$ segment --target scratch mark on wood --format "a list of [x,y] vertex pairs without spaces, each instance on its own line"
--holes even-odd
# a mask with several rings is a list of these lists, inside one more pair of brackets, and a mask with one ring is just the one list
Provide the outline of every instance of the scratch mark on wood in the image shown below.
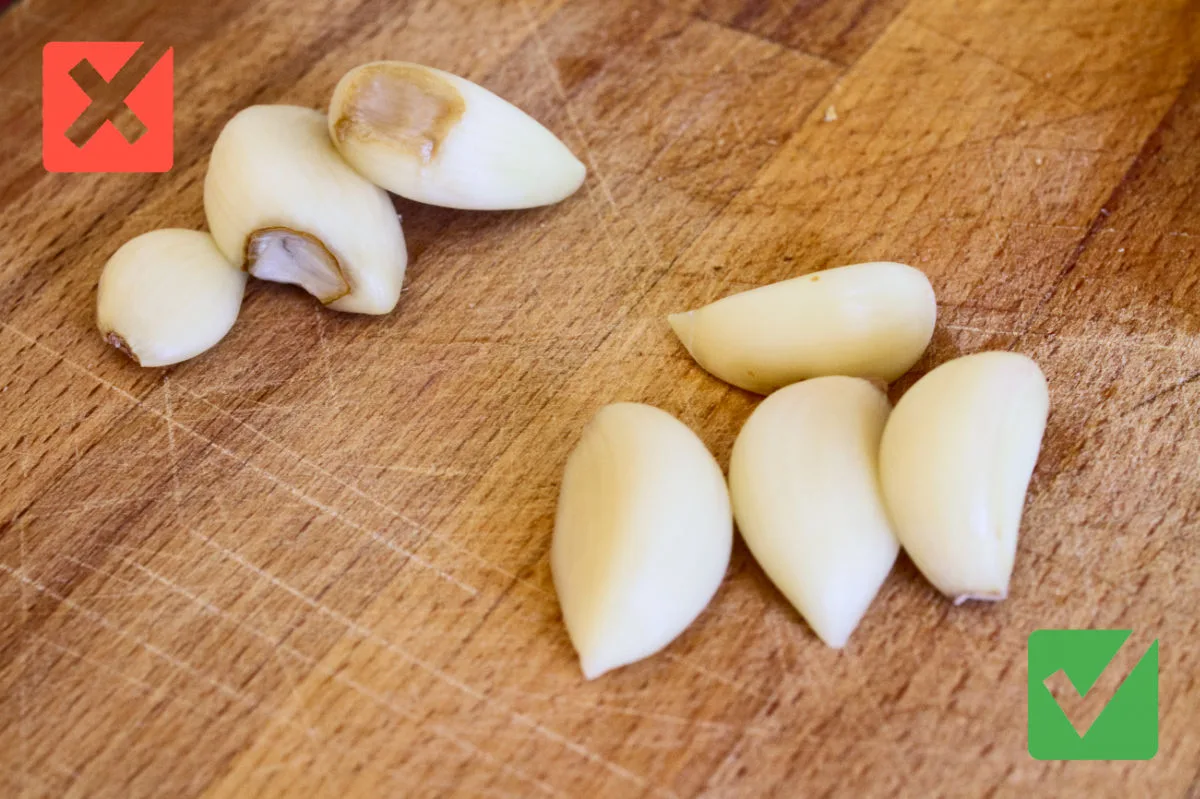
[[170,382],[168,377],[164,375],[162,384],[166,432],[168,443],[169,466],[175,515],[177,521],[181,521],[182,515],[182,504],[179,479],[178,457],[175,438],[172,405],[170,395]]
[[360,638],[374,642],[443,683],[484,704],[498,707],[513,721],[532,730],[542,737],[557,743],[578,755],[605,768],[611,773],[644,789],[652,788],[643,778],[612,762],[578,742],[544,726],[535,719],[506,707],[477,689],[440,669],[433,664],[408,652],[398,645],[367,627],[337,611],[330,608],[272,574],[251,563],[235,552],[206,537],[200,536],[203,541],[223,554],[320,613],[334,619]]
[[[34,636],[40,644],[51,647],[133,687],[146,696],[150,703],[164,702],[170,705],[177,705],[186,711],[215,723],[221,722],[221,714],[211,712],[181,696],[177,690],[172,690],[168,683],[153,684],[126,674],[105,663],[43,636]],[[342,743],[337,738],[323,738],[318,728],[305,728],[289,717],[261,705],[249,707],[249,712],[298,732],[307,738],[319,740],[321,744],[336,753],[369,761],[371,754]]]
[[1161,398],[1186,386],[1200,379],[1200,370],[1175,382],[1167,387],[1155,392],[1135,405],[1131,410],[1135,411],[1140,409],[1155,402]]
[[0,563],[0,570],[24,584],[52,598],[62,605],[75,611],[96,624],[122,638],[129,640],[179,670],[211,687],[234,701],[247,707],[256,707],[259,703],[256,698],[249,696],[226,684],[209,676],[187,662],[177,657],[139,636],[132,635],[106,617],[55,591],[40,581],[32,578],[6,564]]
[[[255,426],[238,418],[219,406],[200,396],[193,394],[196,399],[210,406],[224,417],[229,419],[290,456],[298,462],[311,469],[340,487],[419,532],[470,558],[484,567],[509,579],[536,588],[517,575],[491,562],[469,549],[425,526],[393,507],[359,488],[356,484],[346,481],[312,461],[304,455],[276,440]],[[476,596],[479,592],[472,588],[471,593]]]
[[[265,643],[268,651],[276,653],[284,652],[336,682],[345,685],[363,697],[401,717],[420,723],[423,719],[411,709],[400,705],[362,684],[346,676],[341,670],[330,667],[220,607],[210,600],[187,589],[149,568],[129,559],[122,558],[123,562],[136,569],[175,593],[202,607],[206,612],[219,617]],[[443,725],[430,725],[429,728],[461,748],[490,762],[500,770],[555,796],[561,795],[551,786],[500,760],[446,729]],[[311,599],[311,607],[332,615],[348,627],[352,623],[348,618]],[[293,596],[308,598],[300,592],[292,590]],[[315,728],[309,725],[306,729],[315,735]]]
[[743,732],[754,737],[762,737],[777,733],[778,729],[759,727],[752,725],[748,727],[732,723],[699,719],[659,712],[641,710],[636,708],[599,701],[594,702],[574,700],[559,695],[522,691],[516,693],[523,697],[540,700],[557,706],[562,705],[581,708],[600,713],[607,713],[630,716],[639,719],[710,730],[720,734]]
[[[548,81],[558,96],[565,114],[585,154],[608,204],[618,218],[626,219],[641,240],[646,254],[652,258],[655,248],[636,217],[624,215],[616,202],[607,178],[579,122],[572,103],[563,86],[551,61],[545,41],[534,16],[529,9],[526,0],[520,0],[520,7],[525,17],[540,57],[546,70]],[[596,207],[597,217],[614,253],[620,252],[611,239],[611,225],[600,209]],[[590,186],[585,182],[585,190],[590,202],[592,198]]]
[[165,414],[149,406],[139,398],[37,340],[6,322],[0,321],[0,326],[19,336],[68,366],[93,378],[118,395],[133,403],[141,410],[165,421],[173,428],[177,428],[200,440],[218,452],[261,476],[269,482],[280,487],[301,501],[328,516],[360,532],[389,549],[434,573],[444,580],[472,596],[478,595],[478,590],[435,566],[412,551],[404,548],[385,536],[345,517],[336,509],[325,504],[295,486],[211,439],[187,425],[178,421],[167,419]]
[[708,679],[733,689],[739,693],[754,697],[760,697],[763,695],[747,685],[734,680],[680,655],[673,652],[663,652],[659,655],[664,658],[678,663]]
[[[20,774],[22,796],[26,792],[32,772],[32,765],[30,760],[29,697],[28,680],[29,676],[28,663],[30,652],[28,631],[29,627],[29,604],[28,587],[22,582],[18,596],[20,604],[20,633],[18,639],[18,646],[21,652],[17,675],[18,687],[18,727],[19,749],[21,757]],[[18,568],[23,572],[27,564],[25,520],[19,518],[16,522],[18,537]]]
[[329,348],[324,329],[325,323],[324,319],[325,313],[323,309],[317,306],[313,306],[313,310],[316,320],[319,347],[324,365],[327,384],[327,389],[335,407],[343,407],[334,376],[332,359],[329,353]]

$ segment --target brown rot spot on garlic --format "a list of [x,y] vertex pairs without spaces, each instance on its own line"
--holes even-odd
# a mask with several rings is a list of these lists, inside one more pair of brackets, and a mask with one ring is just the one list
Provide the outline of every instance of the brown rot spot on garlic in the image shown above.
[[434,72],[409,64],[381,63],[362,68],[346,91],[344,101],[332,130],[339,143],[352,138],[385,140],[410,152],[426,163],[433,160],[445,138],[465,112],[465,101],[457,89],[449,82]]
[[112,331],[103,334],[104,339],[109,345],[122,352],[140,366],[140,361],[123,337]]
[[345,277],[338,260],[322,242],[314,236],[285,227],[267,227],[255,231],[248,237],[245,248],[245,270],[260,279],[297,285],[316,297],[325,305],[351,293],[351,287]]

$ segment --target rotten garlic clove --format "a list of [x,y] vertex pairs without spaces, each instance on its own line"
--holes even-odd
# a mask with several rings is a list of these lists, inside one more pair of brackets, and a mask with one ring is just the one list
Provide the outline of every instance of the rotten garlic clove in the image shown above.
[[676,638],[701,612],[716,592],[728,564],[732,540],[732,518],[727,488],[720,467],[700,439],[689,428],[668,413],[644,404],[621,403],[603,407],[587,426],[567,462],[560,493],[551,551],[552,574],[568,632],[588,679],[654,654]]
[[910,557],[932,584],[959,603],[968,599],[1002,600],[1007,595],[1026,492],[1039,451],[1049,408],[1047,384],[1037,364],[1026,356],[1009,352],[986,352],[951,360],[925,375],[900,399],[885,428],[880,449],[881,485],[897,536]]
[[722,380],[760,395],[801,380],[824,375],[846,375],[890,382],[908,370],[922,355],[932,336],[937,311],[932,287],[923,272],[900,263],[874,262],[841,267],[810,274],[729,296],[696,310],[668,316],[669,323],[690,354],[702,367]]
[[209,234],[193,230],[163,229],[137,236],[119,248],[105,264],[99,282],[97,302],[97,324],[106,341],[145,367],[167,366],[195,356],[214,346],[229,332],[239,314],[247,275],[226,261]]
[[348,72],[335,89],[328,115],[329,135],[345,159],[372,182],[408,199],[439,206],[478,210],[519,209],[556,203],[575,192],[584,180],[586,168],[557,137],[527,114],[487,90],[461,77],[422,65],[395,61],[367,63]]
[[864,379],[834,376],[817,378],[785,387],[766,398],[752,413],[737,438],[732,451],[729,480],[736,522],[746,543],[764,571],[828,646],[843,648],[893,566],[900,547],[891,527],[878,485],[878,445],[890,408],[884,393]]
[[214,145],[203,191],[209,228],[225,256],[260,279],[299,285],[334,310],[379,315],[391,311],[398,302],[408,257],[399,219],[386,192],[369,182],[345,163],[329,141],[324,116],[315,110],[285,105],[260,105],[243,110],[227,123]]

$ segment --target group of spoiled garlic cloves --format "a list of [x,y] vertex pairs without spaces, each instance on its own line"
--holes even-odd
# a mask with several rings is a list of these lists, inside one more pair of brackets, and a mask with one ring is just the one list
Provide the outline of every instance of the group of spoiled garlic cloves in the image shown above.
[[167,366],[195,356],[217,344],[232,328],[241,307],[247,273],[264,280],[298,285],[333,310],[367,314],[388,314],[398,302],[407,263],[404,235],[388,192],[422,203],[471,210],[521,209],[556,203],[573,193],[583,182],[586,167],[553,134],[524,112],[483,88],[461,77],[418,64],[389,61],[365,64],[348,72],[336,87],[327,113],[289,105],[256,105],[241,111],[228,122],[214,144],[204,185],[204,203],[209,232],[166,228],[141,235],[121,246],[103,267],[98,290],[97,323],[104,338],[144,367]]
[[768,395],[748,417],[731,450],[728,489],[720,467],[698,435],[670,414],[648,405],[624,402],[602,408],[585,428],[565,467],[551,548],[551,569],[567,629],[588,679],[646,657],[670,644],[700,614],[719,588],[730,559],[734,520],[755,560],[821,639],[834,649],[844,647],[892,568],[901,546],[935,587],[955,600],[1006,598],[1022,511],[1047,420],[1048,394],[1045,378],[1031,358],[1011,352],[982,352],[945,362],[919,379],[892,408],[880,385],[895,380],[917,363],[931,340],[937,313],[933,289],[923,272],[900,263],[876,262],[830,269],[744,292],[667,320],[686,349],[709,373],[748,391]]

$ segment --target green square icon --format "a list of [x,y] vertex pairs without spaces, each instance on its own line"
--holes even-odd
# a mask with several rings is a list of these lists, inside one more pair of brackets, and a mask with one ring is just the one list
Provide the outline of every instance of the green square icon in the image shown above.
[[1028,638],[1028,752],[1038,760],[1148,760],[1158,751],[1158,681],[1159,649],[1157,639],[1152,643],[1110,698],[1100,697],[1107,700],[1101,712],[1086,730],[1078,732],[1046,684],[1047,680],[1061,670],[1080,697],[1088,694],[1133,632],[1129,630],[1036,630]]

